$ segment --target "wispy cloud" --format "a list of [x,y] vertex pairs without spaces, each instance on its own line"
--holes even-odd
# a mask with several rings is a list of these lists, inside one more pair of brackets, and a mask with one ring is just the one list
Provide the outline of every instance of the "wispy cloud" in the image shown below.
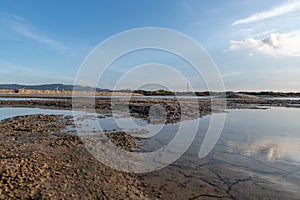
[[13,30],[14,30],[18,33],[27,38],[35,41],[49,46],[60,50],[66,50],[66,48],[64,45],[57,41],[41,34],[36,32],[31,28],[23,24],[15,23],[16,24],[12,25]]
[[223,79],[225,77],[236,76],[241,74],[241,72],[235,71],[231,72],[230,72],[222,74]]
[[230,50],[236,50],[244,48],[246,49],[250,49],[254,50],[259,53],[275,56],[295,56],[299,57],[300,55],[300,29],[289,33],[281,34],[283,33],[272,33],[264,39],[255,39],[251,37],[247,38],[246,39],[241,41],[232,40],[230,41],[231,47],[230,45]]
[[54,39],[49,37],[37,30],[37,28],[29,24],[25,19],[18,16],[5,14],[0,14],[0,22],[2,26],[2,28],[4,27],[24,38],[43,44],[55,49],[64,52],[62,51],[68,50],[66,46],[60,42]]
[[249,17],[237,20],[231,24],[233,26],[243,24],[251,23],[267,19],[285,14],[292,12],[293,12],[300,9],[300,0],[296,0],[292,1],[288,1],[281,5],[270,10],[265,11],[257,13],[255,13],[250,16]]

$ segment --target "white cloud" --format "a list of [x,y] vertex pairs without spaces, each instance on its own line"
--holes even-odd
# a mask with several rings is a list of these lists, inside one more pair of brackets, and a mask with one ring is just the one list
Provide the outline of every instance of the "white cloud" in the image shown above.
[[249,34],[249,36],[254,37],[262,37],[272,34],[270,33],[274,33],[278,31],[275,29],[270,29],[272,30],[267,30],[253,34],[254,35]]
[[250,16],[249,17],[237,20],[231,24],[233,26],[243,24],[251,23],[267,19],[285,14],[292,12],[293,12],[300,9],[300,0],[295,0],[293,1],[288,1],[285,3],[281,5],[270,10],[264,11],[259,13],[255,13]]
[[30,25],[22,18],[14,15],[0,14],[0,24],[8,29],[27,39],[46,45],[56,49],[60,51],[64,51],[68,48],[67,47],[58,41],[49,37],[46,36],[40,32],[34,27]]
[[231,47],[230,45],[230,50],[236,50],[244,48],[247,49],[252,49],[259,53],[275,56],[300,56],[300,29],[286,34],[277,33],[273,33],[269,34],[269,36],[263,39],[255,39],[251,37],[249,37],[244,40],[240,41],[232,40],[230,41]]
[[62,50],[66,50],[66,48],[64,45],[57,41],[34,31],[34,30],[23,24],[16,23],[12,25],[12,29],[21,35],[31,40],[47,45],[56,49]]

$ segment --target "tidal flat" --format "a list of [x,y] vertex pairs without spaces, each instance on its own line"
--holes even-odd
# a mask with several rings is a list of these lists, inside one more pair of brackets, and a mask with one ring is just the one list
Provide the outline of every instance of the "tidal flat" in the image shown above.
[[[97,132],[92,125],[95,121],[105,126],[106,134],[111,141],[119,147],[127,151],[149,152],[166,145],[174,135],[180,124],[192,120],[199,120],[199,128],[196,136],[190,147],[177,161],[162,169],[152,172],[139,174],[120,172],[106,166],[93,157],[86,148],[81,138],[74,127],[74,118],[69,112],[72,108],[72,99],[48,99],[0,100],[0,111],[1,115],[0,130],[1,143],[0,148],[0,199],[142,199],[295,199],[299,199],[300,195],[298,189],[300,185],[300,143],[299,126],[300,111],[298,107],[300,100],[252,98],[227,98],[227,109],[211,113],[211,99],[197,99],[198,105],[189,104],[188,99],[184,99],[187,112],[181,112],[181,106],[176,99],[150,98],[137,98],[130,100],[126,108],[130,110],[130,116],[124,116],[123,104],[125,100],[121,98],[115,100],[115,106],[119,110],[125,125],[121,127],[115,123],[112,115],[111,102],[110,98],[96,99],[94,111],[100,115],[95,119],[90,119],[89,115],[83,114],[81,119],[83,128],[88,132]],[[213,150],[205,158],[199,159],[198,153],[209,124],[211,116],[220,112],[227,112],[225,125],[222,134]],[[164,119],[153,120],[149,115],[151,108],[156,105],[161,105],[166,111]],[[135,136],[149,133],[153,129],[160,126],[163,121],[164,127],[158,135],[145,139],[139,139]],[[132,116],[138,124],[142,125],[139,130],[126,125],[126,120]],[[81,100],[86,104],[86,98]],[[74,109],[80,111],[79,107]]]

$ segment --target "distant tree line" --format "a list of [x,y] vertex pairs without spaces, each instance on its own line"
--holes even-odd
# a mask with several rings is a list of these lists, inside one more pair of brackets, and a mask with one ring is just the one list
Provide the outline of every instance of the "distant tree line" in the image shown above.
[[300,96],[300,93],[298,92],[279,92],[267,91],[263,91],[261,92],[241,92],[239,93],[250,95],[261,96],[265,96],[280,97],[293,97]]

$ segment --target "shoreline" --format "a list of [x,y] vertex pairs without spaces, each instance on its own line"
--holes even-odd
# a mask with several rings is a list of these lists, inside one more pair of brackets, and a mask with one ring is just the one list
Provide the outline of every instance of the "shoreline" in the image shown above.
[[[95,110],[100,113],[106,112],[110,112],[112,102],[118,105],[120,105],[125,102],[129,102],[128,106],[134,110],[138,107],[140,112],[142,112],[142,108],[146,109],[156,104],[160,104],[164,106],[170,105],[171,108],[166,107],[166,110],[173,108],[178,108],[180,103],[186,104],[184,103],[190,100],[193,100],[193,102],[198,102],[200,111],[204,111],[207,115],[207,107],[210,107],[211,103],[214,99],[207,98],[203,99],[187,98],[181,99],[180,102],[175,98],[151,98],[151,96],[144,98],[132,98],[122,97],[110,98],[105,96],[105,98],[92,98],[78,97],[76,101],[77,106],[80,108],[80,106],[78,102],[82,100],[83,104],[87,104],[89,100],[95,106]],[[57,97],[44,96],[28,95],[20,97],[23,98],[35,98],[33,99],[29,99],[21,100],[23,99],[11,100],[0,100],[0,107],[29,107],[46,108],[53,109],[72,110],[72,97],[56,96]],[[262,106],[281,107],[291,107],[298,108],[300,104],[300,99],[284,99],[256,98],[249,98],[227,98],[223,100],[227,102],[226,103],[228,109],[233,109],[254,108]],[[20,98],[15,96],[13,97],[3,97],[4,98]],[[215,98],[216,101],[223,98]],[[38,99],[42,97],[42,100]]]
[[[187,154],[167,167],[157,171],[143,174],[137,174],[121,172],[111,169],[94,158],[88,151],[81,138],[75,134],[68,133],[64,131],[66,127],[72,125],[72,117],[57,115],[48,115],[36,114],[10,118],[0,121],[0,167],[1,171],[0,186],[0,199],[7,199],[19,198],[24,199],[108,199],[184,199],[206,199],[211,197],[229,199],[251,197],[252,193],[239,190],[230,191],[233,185],[239,186],[245,184],[250,191],[254,191],[257,198],[262,196],[273,199],[278,195],[284,199],[296,199],[293,193],[290,193],[268,186],[268,182],[262,182],[258,177],[236,172],[230,168],[222,167],[228,165],[228,159],[232,159],[232,168],[234,165],[235,154],[221,154],[223,146],[217,148],[205,158],[199,159],[192,155]],[[131,138],[119,132],[114,132],[109,139],[120,147],[130,151],[136,147]],[[247,167],[247,162],[238,164]],[[200,190],[196,186],[201,186]],[[177,188],[176,193],[173,188]],[[258,185],[254,184],[257,180]]]
[[[157,112],[164,112],[166,118],[165,123],[175,123],[180,121],[194,119],[205,116],[214,112],[223,112],[226,110],[218,110],[212,111],[211,108],[212,101],[216,101],[213,103],[217,103],[220,98],[212,99],[190,99],[186,98],[179,101],[175,98],[119,98],[99,98],[101,99],[78,98],[75,103],[77,105],[71,105],[74,103],[72,99],[57,97],[57,99],[45,99],[41,100],[37,99],[27,100],[0,100],[0,107],[23,107],[47,109],[70,110],[86,111],[111,115],[112,113],[125,114],[129,111],[130,116],[140,118],[150,122],[149,115],[150,109],[153,107],[160,106]],[[246,97],[242,98],[226,98],[226,109],[264,109],[267,107],[283,107],[300,108],[300,100],[275,99],[263,98],[249,98]],[[35,98],[31,96],[30,98]]]
[[[198,161],[197,165],[187,168],[188,164],[195,158],[186,156],[167,167],[161,170],[145,174],[133,174],[121,172],[111,169],[102,164],[89,153],[79,136],[65,132],[65,128],[73,124],[72,117],[56,115],[28,115],[10,118],[0,121],[0,143],[1,148],[0,163],[1,174],[0,183],[0,198],[32,198],[39,199],[60,198],[71,199],[77,198],[94,199],[168,199],[174,198],[183,199],[187,197],[197,199],[214,197],[218,198],[235,199],[240,193],[232,194],[229,188],[234,184],[245,184],[259,195],[274,198],[277,191],[273,187],[262,190],[257,186],[251,184],[252,180],[244,174],[228,177],[228,181],[224,181],[220,178],[220,174],[224,175],[234,173],[228,169],[219,167],[224,164],[221,157],[214,153],[204,159]],[[210,104],[212,100],[204,99],[198,99],[198,110],[194,110],[195,106],[186,104],[188,113],[177,113],[180,107],[176,99],[150,99],[133,99],[129,101],[130,112],[132,116],[148,120],[148,116],[150,107],[157,104],[165,106],[167,113],[167,123],[174,123],[184,120],[193,119],[211,114]],[[239,98],[227,98],[227,109],[264,109],[259,106],[288,107],[290,103],[297,105],[300,101]],[[72,102],[69,98],[58,101],[50,100],[0,101],[0,107],[25,107],[67,110],[72,110]],[[111,132],[110,139],[120,147],[130,151],[135,149],[134,138],[123,132]],[[96,113],[111,114],[111,99],[96,99]],[[196,185],[201,185],[202,191],[195,188],[181,188],[180,183],[187,180],[194,181]],[[290,194],[282,192],[281,196],[290,199],[294,199]],[[121,105],[125,99],[116,99],[117,105]],[[182,192],[173,192],[174,188],[180,188]],[[216,161],[220,162],[220,166],[212,163]],[[177,182],[168,179],[174,177]],[[195,176],[199,172],[201,176]],[[194,114],[200,111],[199,115]],[[178,116],[183,115],[183,119]]]

